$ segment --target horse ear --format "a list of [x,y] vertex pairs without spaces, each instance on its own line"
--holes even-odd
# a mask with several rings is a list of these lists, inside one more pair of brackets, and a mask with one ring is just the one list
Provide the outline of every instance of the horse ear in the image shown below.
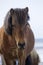
[[11,16],[14,12],[14,9],[12,7],[10,10],[10,11]]
[[27,13],[28,13],[29,10],[27,6],[25,9],[26,14]]

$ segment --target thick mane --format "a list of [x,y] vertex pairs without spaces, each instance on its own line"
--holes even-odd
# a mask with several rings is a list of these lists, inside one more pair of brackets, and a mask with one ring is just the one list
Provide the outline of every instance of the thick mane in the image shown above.
[[[4,57],[6,64],[7,65],[15,65],[15,64],[18,60],[18,65],[25,65],[25,61],[27,57],[27,55],[28,57],[30,53],[33,49],[34,47],[35,37],[34,39],[34,34],[31,28],[29,22],[28,24],[29,16],[28,11],[28,7],[27,7],[23,9],[19,8],[21,9],[18,8],[16,9],[11,8],[8,12],[6,16],[4,21],[4,25],[0,30],[0,54],[1,52]],[[31,47],[30,48],[30,46],[31,46]]]
[[29,18],[28,12],[26,13],[27,12],[23,9],[14,9],[15,12],[18,20],[18,23],[21,25],[25,24],[25,20],[27,22],[28,21],[30,17]]

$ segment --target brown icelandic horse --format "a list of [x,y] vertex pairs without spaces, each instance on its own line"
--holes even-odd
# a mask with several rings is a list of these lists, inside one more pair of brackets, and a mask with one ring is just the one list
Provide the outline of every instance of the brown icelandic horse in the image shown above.
[[28,11],[28,7],[21,9],[20,8],[16,8],[16,9],[11,8],[6,15],[4,22],[4,24],[2,28],[0,28],[0,53],[3,54],[6,64],[7,65],[15,65],[16,64],[21,65],[25,65],[25,61],[28,55],[29,55],[32,50],[34,46],[34,35],[29,23],[28,24],[29,16]]

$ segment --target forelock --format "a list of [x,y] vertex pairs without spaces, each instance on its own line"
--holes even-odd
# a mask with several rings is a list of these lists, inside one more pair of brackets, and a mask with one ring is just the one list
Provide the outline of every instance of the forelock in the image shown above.
[[20,25],[24,23],[25,18],[23,18],[27,15],[26,14],[23,9],[15,9],[16,17],[17,15],[18,22]]

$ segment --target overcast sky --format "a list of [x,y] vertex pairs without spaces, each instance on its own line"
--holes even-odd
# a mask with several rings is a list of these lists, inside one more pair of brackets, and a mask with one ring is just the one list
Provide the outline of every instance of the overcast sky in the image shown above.
[[0,28],[2,26],[4,22],[4,18],[7,12],[10,8],[22,8],[29,7],[30,20],[29,22],[34,33],[36,39],[37,38],[43,38],[43,0],[0,0]]

